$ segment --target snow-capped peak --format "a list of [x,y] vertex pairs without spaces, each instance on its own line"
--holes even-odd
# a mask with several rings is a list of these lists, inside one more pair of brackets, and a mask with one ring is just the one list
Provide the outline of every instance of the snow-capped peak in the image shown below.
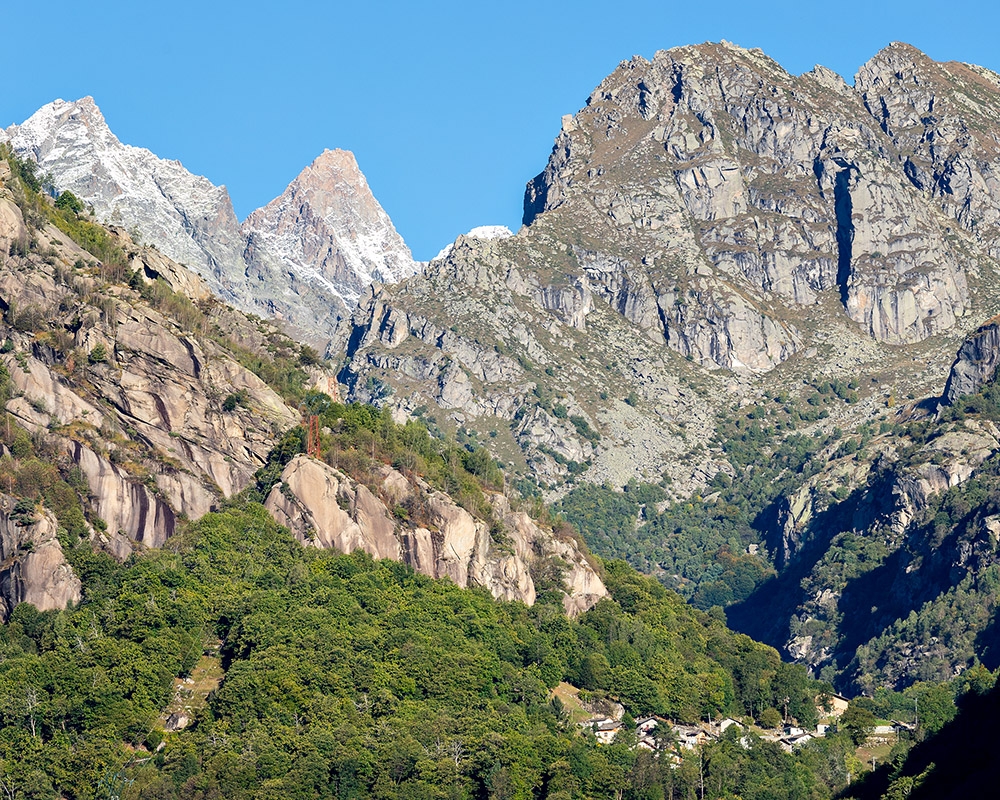
[[[506,226],[500,225],[487,225],[475,227],[465,234],[463,237],[484,240],[492,240],[509,238],[515,234]],[[432,260],[438,260],[446,257],[450,254],[454,247],[455,241],[445,246]]]
[[180,162],[161,159],[146,149],[123,144],[113,134],[91,96],[75,101],[57,100],[41,108],[26,121],[0,132],[22,156],[34,158],[43,174],[51,174],[57,190],[70,190],[93,209],[101,221],[139,230],[144,241],[154,244],[165,254],[201,273],[218,295],[245,310],[282,319],[312,341],[322,343],[332,332],[338,318],[348,313],[367,284],[373,281],[394,282],[413,274],[419,266],[372,193],[351,152],[326,149],[277,199],[251,214],[241,228],[226,189],[187,171]]

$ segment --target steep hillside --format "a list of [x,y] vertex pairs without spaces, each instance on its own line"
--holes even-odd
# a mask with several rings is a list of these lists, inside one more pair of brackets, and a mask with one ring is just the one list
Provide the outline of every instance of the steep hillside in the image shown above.
[[[980,661],[992,669],[999,666],[995,620],[1000,559],[998,555],[998,455],[1000,448],[998,389],[993,373],[975,394],[963,394],[942,408],[933,397],[924,409],[910,407],[894,424],[844,439],[825,466],[774,502],[768,512],[769,547],[781,572],[729,613],[734,626],[779,646],[830,679],[842,670],[845,684],[871,692],[879,685],[903,686],[917,679],[943,681]],[[983,342],[996,329],[994,324],[969,340]],[[952,374],[962,374],[965,361],[958,359]]]
[[[816,695],[830,691],[768,647],[741,636],[623,563],[593,560],[562,521],[511,493],[505,477],[485,449],[365,405],[344,405],[309,385],[331,386],[313,351],[294,344],[271,326],[221,305],[195,275],[119,230],[98,226],[70,192],[52,200],[40,192],[33,165],[2,149],[0,163],[0,343],[6,427],[0,428],[0,537],[0,673],[0,786],[13,797],[191,797],[441,795],[602,796],[627,789],[694,790],[696,761],[670,752],[669,733],[656,740],[664,767],[635,747],[631,729],[610,750],[572,722],[549,691],[570,680],[589,704],[633,719],[651,713],[689,723],[730,713],[774,721],[779,708],[807,725],[816,722]],[[768,782],[795,788],[809,763],[762,742],[742,759],[749,771],[768,763]],[[845,783],[839,774],[812,779],[821,798]],[[299,427],[300,411],[316,420]]]
[[[511,505],[498,469],[485,451],[430,437],[419,423],[401,429],[373,409],[336,405],[324,391],[336,395],[336,383],[310,348],[294,343],[270,325],[223,306],[199,278],[151,248],[137,246],[126,233],[97,225],[68,191],[54,203],[40,192],[33,164],[4,151],[0,179],[0,252],[7,253],[0,268],[1,362],[7,422],[0,473],[9,496],[0,505],[0,615],[25,599],[48,611],[80,599],[80,586],[61,549],[85,541],[124,560],[132,551],[162,547],[186,520],[194,520],[248,489],[305,543],[400,560],[433,577],[449,577],[461,586],[482,586],[498,597],[534,602],[540,582],[563,598],[567,612],[580,614],[607,593],[579,542]],[[300,422],[303,411],[323,420],[312,451],[326,460],[293,457],[307,448]],[[441,475],[434,481],[426,473],[434,464]],[[56,515],[35,508],[39,501]]]

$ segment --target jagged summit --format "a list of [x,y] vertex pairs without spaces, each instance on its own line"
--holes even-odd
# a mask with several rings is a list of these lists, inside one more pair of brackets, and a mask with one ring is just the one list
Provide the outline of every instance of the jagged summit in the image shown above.
[[92,96],[73,101],[57,100],[43,107],[22,124],[12,126],[6,131],[12,146],[23,155],[29,155],[38,163],[41,171],[52,175],[59,190],[69,190],[91,205],[99,219],[140,230],[147,241],[154,242],[166,255],[202,273],[218,293],[230,300],[238,299],[230,284],[232,275],[242,272],[241,247],[237,221],[227,190],[187,171],[180,162],[161,159],[146,149],[123,144],[113,135]]
[[32,151],[38,157],[45,147],[45,141],[51,137],[55,129],[71,123],[83,126],[86,130],[86,139],[93,141],[102,140],[112,140],[117,143],[93,97],[88,95],[76,101],[68,101],[57,99],[41,108],[22,124],[12,126],[8,134],[18,136],[21,140],[21,146]]
[[392,283],[413,274],[417,268],[408,249],[389,218],[371,192],[353,154],[348,151],[338,149],[324,151],[291,182],[283,194],[264,207],[253,212],[242,225],[242,232],[247,241],[247,259],[252,270],[272,266],[291,272],[298,282],[325,287],[329,293],[340,298],[345,311],[355,304],[362,290],[373,281]]
[[[909,191],[920,165],[900,151],[922,145],[900,141],[894,132],[913,123],[909,116],[895,125],[881,117],[901,106],[927,108],[910,84],[893,77],[900,69],[862,68],[854,89],[823,68],[795,77],[764,54],[727,44],[707,44],[660,51],[649,61],[637,59],[622,65],[599,85],[584,108],[564,123],[545,171],[528,184],[525,196],[525,224],[559,208],[559,225],[575,227],[603,252],[611,241],[631,249],[629,262],[641,257],[658,298],[659,313],[646,315],[669,344],[700,361],[735,369],[767,370],[800,350],[802,338],[794,307],[816,304],[828,289],[838,294],[843,311],[877,340],[894,344],[919,341],[953,327],[969,303],[963,255],[931,208]],[[664,302],[682,279],[702,298],[698,305]],[[960,128],[938,127],[932,155],[951,142],[963,148]],[[672,254],[689,264],[688,276],[647,268]],[[910,46],[889,46],[882,56],[932,63]],[[868,89],[867,75],[882,75],[873,86],[892,86],[892,98]],[[778,311],[764,291],[788,305],[788,312]]]
[[370,281],[393,282],[416,271],[411,254],[371,192],[352,154],[343,150],[326,151],[295,180],[281,197],[252,214],[241,228],[226,188],[187,171],[179,161],[163,160],[146,149],[123,144],[114,136],[92,96],[70,102],[58,100],[45,106],[20,125],[12,125],[4,134],[16,151],[37,161],[42,173],[52,174],[57,189],[71,191],[92,207],[100,220],[136,230],[170,257],[200,272],[219,296],[245,310],[280,319],[304,338],[322,345]]

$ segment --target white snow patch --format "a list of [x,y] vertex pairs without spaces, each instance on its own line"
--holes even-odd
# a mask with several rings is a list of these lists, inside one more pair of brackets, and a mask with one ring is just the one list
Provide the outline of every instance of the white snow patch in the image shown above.
[[[514,234],[507,226],[499,225],[487,225],[475,227],[465,234],[465,238],[470,238],[484,240],[494,240],[512,237]],[[446,257],[450,254],[454,247],[454,241],[442,249],[433,260],[438,260]]]

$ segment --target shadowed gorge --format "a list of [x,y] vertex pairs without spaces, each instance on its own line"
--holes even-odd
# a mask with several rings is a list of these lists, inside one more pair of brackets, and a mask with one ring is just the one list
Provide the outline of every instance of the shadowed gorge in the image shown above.
[[834,187],[834,196],[836,220],[837,264],[837,275],[836,280],[842,304],[847,307],[849,301],[853,243],[855,231],[853,220],[853,205],[850,190],[852,167],[848,166],[836,172]]

